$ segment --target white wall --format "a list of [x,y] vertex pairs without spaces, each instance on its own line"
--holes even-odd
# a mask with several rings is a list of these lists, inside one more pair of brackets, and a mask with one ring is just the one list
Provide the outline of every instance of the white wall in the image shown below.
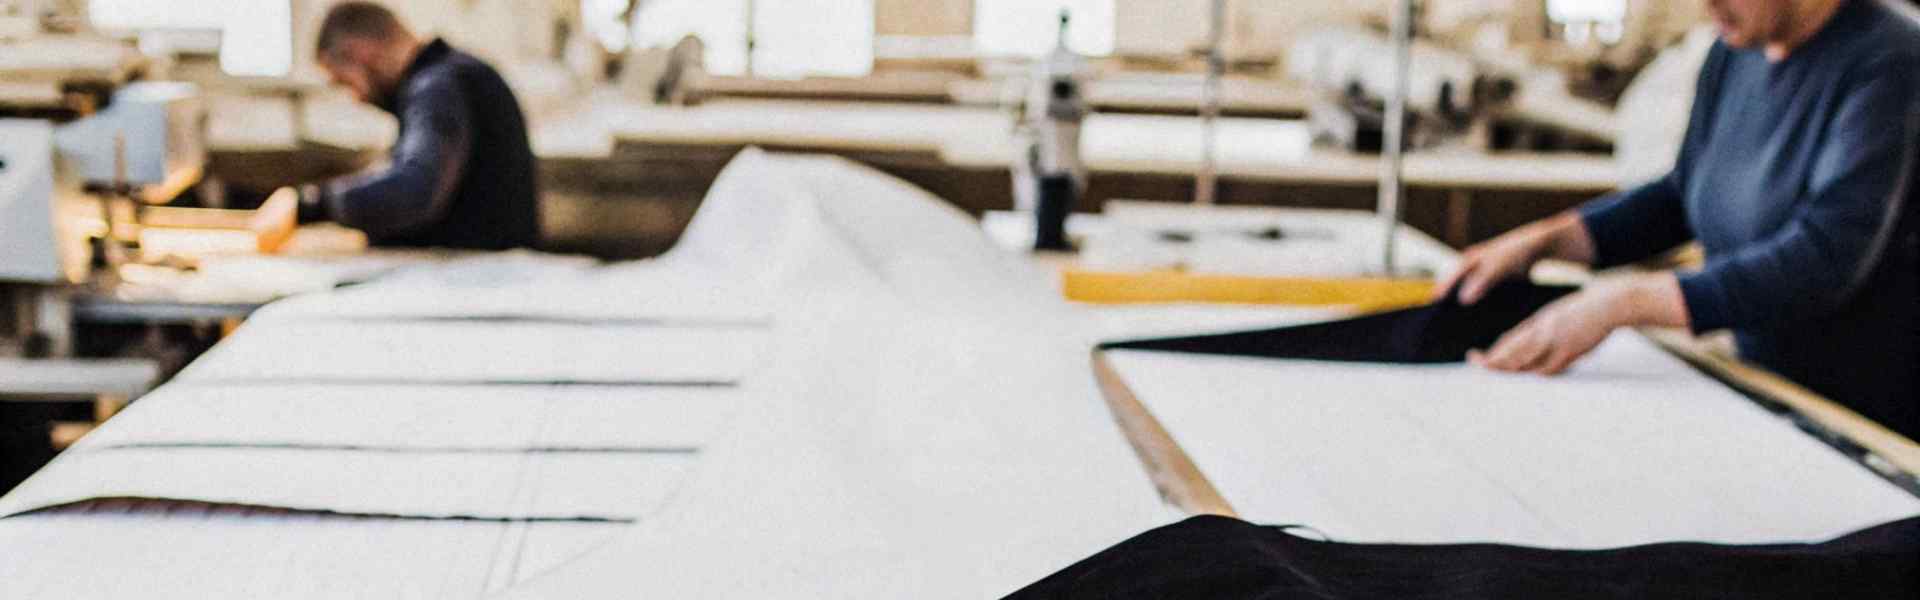
[[224,71],[237,75],[278,76],[289,74],[295,63],[292,40],[292,8],[287,0],[250,0],[238,2],[230,0],[89,0],[89,15],[95,26],[104,29],[136,30],[149,29],[214,29],[222,32],[221,64]]
[[1057,46],[1060,13],[1064,8],[1072,17],[1067,42],[1070,48],[1084,55],[1100,56],[1112,54],[1115,44],[1115,4],[1126,0],[974,0],[973,31],[976,49],[987,54],[1037,56],[1050,52]]

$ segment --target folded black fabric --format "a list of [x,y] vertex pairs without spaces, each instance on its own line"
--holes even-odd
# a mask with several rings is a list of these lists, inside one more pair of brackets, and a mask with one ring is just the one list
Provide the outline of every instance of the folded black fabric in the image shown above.
[[1404,363],[1443,363],[1464,361],[1468,350],[1487,348],[1506,332],[1549,303],[1571,292],[1575,288],[1539,286],[1519,280],[1500,284],[1473,306],[1462,306],[1451,293],[1446,300],[1429,305],[1332,322],[1224,334],[1102,343],[1101,349],[1125,349],[1331,361]]
[[1015,600],[1101,598],[1152,599],[1332,599],[1409,598],[1436,600],[1531,598],[1578,600],[1662,598],[1819,599],[1842,598],[1920,598],[1920,517],[1878,526],[1818,544],[1735,545],[1667,543],[1594,551],[1554,550],[1490,544],[1418,545],[1336,543],[1302,538],[1281,527],[1261,526],[1226,517],[1200,516],[1144,533],[1073,565],[1007,597]]

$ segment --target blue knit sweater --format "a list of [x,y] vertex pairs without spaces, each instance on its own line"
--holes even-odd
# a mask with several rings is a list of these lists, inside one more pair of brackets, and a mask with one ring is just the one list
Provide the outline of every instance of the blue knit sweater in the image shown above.
[[1911,7],[1874,0],[1849,0],[1820,32],[1780,62],[1770,62],[1760,51],[1714,46],[1702,71],[1687,133],[1674,171],[1657,181],[1597,200],[1581,210],[1602,267],[1640,260],[1696,238],[1708,255],[1704,269],[1679,276],[1686,306],[1695,330],[1733,329],[1743,355],[1911,437],[1920,437],[1920,236],[1916,236],[1916,146],[1920,146],[1920,26]]

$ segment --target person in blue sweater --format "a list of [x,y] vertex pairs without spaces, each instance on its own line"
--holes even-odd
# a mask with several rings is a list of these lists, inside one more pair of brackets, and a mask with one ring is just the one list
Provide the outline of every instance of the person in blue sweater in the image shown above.
[[1916,146],[1920,146],[1920,17],[1912,6],[1887,0],[1707,0],[1721,35],[1705,62],[1681,151],[1670,174],[1527,226],[1466,250],[1462,264],[1439,289],[1470,305],[1503,279],[1521,276],[1539,259],[1554,258],[1607,267],[1644,260],[1696,238],[1705,249],[1705,266],[1696,272],[1649,274],[1589,287],[1541,310],[1471,360],[1493,370],[1558,374],[1619,328],[1644,325],[1733,330],[1740,354],[1911,438],[1920,438],[1920,235],[1916,235]]

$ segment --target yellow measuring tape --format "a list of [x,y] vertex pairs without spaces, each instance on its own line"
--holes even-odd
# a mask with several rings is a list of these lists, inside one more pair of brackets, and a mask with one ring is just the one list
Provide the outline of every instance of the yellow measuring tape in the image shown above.
[[1435,283],[1426,279],[1271,277],[1196,274],[1173,271],[1134,272],[1101,272],[1069,269],[1063,273],[1064,295],[1072,301],[1101,304],[1170,303],[1186,302],[1318,306],[1351,306],[1367,311],[1388,310],[1426,304]]

